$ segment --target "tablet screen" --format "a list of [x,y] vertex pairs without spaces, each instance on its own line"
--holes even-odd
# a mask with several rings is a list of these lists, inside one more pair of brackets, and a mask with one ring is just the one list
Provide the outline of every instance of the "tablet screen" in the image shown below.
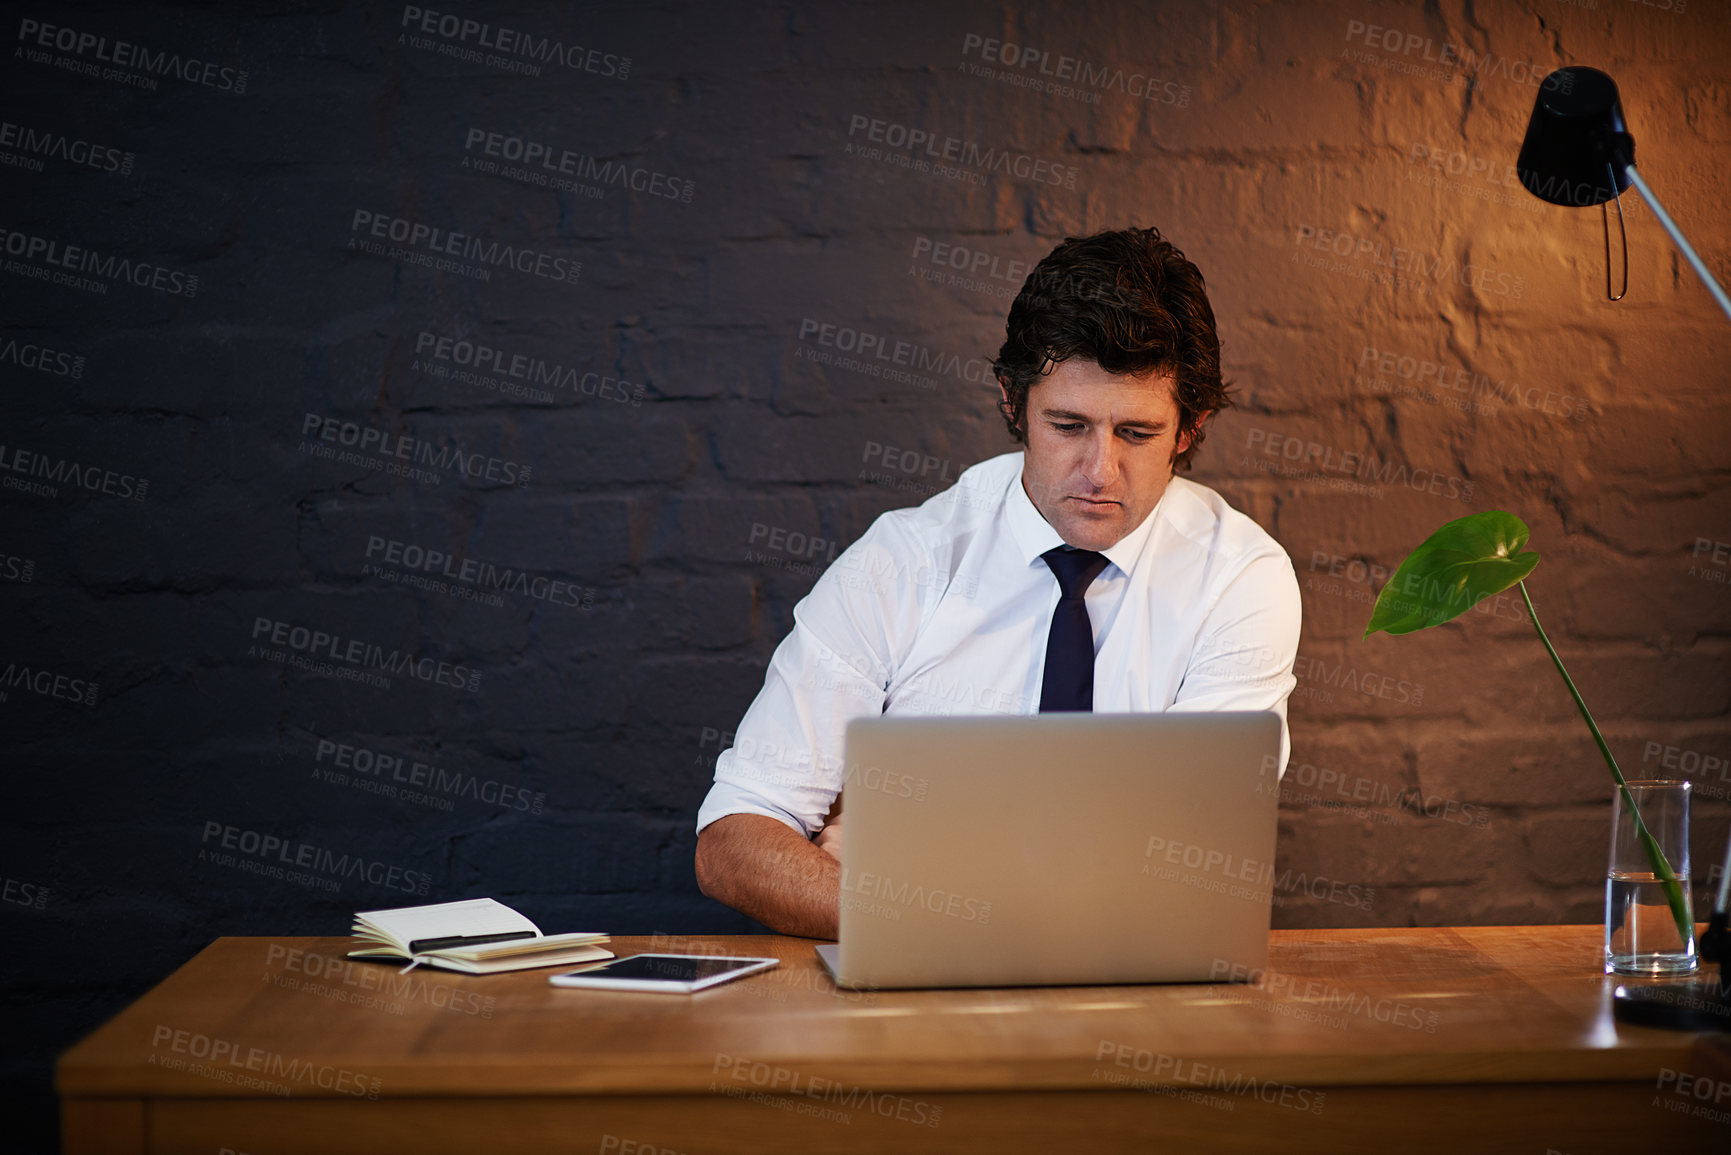
[[580,972],[584,979],[605,979],[612,978],[646,981],[693,982],[752,966],[757,960],[717,957],[691,957],[645,954],[628,957],[609,964]]

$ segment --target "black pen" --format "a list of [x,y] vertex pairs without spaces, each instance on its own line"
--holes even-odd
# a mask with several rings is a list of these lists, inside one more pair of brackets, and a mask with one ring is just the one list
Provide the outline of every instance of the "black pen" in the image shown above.
[[452,936],[412,940],[408,945],[409,953],[414,955],[461,946],[474,945],[528,938],[540,937],[535,931],[518,931],[484,935],[462,936]]
[[430,952],[468,944],[479,944],[541,937],[538,933],[531,931],[520,931],[486,935],[456,936],[412,940],[408,945],[411,958],[408,964],[398,974],[405,974],[417,967],[422,960],[422,956]]

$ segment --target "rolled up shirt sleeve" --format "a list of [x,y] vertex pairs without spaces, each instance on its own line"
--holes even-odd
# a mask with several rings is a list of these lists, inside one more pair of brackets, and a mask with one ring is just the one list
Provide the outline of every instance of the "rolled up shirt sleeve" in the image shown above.
[[1179,711],[1273,710],[1281,719],[1280,775],[1284,774],[1291,748],[1286,705],[1296,683],[1294,670],[1301,627],[1302,605],[1298,581],[1289,558],[1284,553],[1258,555],[1230,578],[1201,625],[1191,659],[1170,710]]
[[822,574],[811,592],[794,607],[795,627],[774,651],[762,688],[737,728],[733,745],[717,757],[714,782],[698,812],[697,831],[734,812],[760,814],[780,821],[809,838],[818,831],[845,781],[844,736],[849,720],[881,715],[893,671],[918,630],[930,585],[908,580],[930,562],[926,550],[898,510],[884,515]]

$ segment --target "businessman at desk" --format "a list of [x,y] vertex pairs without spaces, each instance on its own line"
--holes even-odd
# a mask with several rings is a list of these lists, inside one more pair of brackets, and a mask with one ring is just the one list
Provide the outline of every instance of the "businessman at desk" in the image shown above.
[[[823,575],[794,611],[796,625],[773,654],[764,685],[716,765],[714,784],[699,811],[696,873],[702,891],[781,933],[834,939],[838,925],[844,728],[850,719],[888,714],[1276,710],[1284,721],[1300,627],[1300,596],[1292,563],[1278,542],[1209,488],[1175,475],[1190,465],[1211,414],[1232,404],[1222,380],[1215,323],[1200,271],[1154,229],[1130,229],[1065,240],[1034,268],[1011,307],[995,368],[1010,436],[1026,448],[973,465],[948,489],[916,507],[886,512]],[[1054,767],[1050,803],[1064,806],[1062,769]],[[1283,724],[1280,770],[1291,747]]]

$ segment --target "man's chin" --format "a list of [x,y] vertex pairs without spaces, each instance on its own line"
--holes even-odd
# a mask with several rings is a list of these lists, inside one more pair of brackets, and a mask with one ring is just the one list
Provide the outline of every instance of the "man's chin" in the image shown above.
[[1126,531],[1122,506],[1112,505],[1100,507],[1100,512],[1074,511],[1064,518],[1061,526],[1056,527],[1066,543],[1079,548],[1098,551],[1109,547],[1122,539]]

